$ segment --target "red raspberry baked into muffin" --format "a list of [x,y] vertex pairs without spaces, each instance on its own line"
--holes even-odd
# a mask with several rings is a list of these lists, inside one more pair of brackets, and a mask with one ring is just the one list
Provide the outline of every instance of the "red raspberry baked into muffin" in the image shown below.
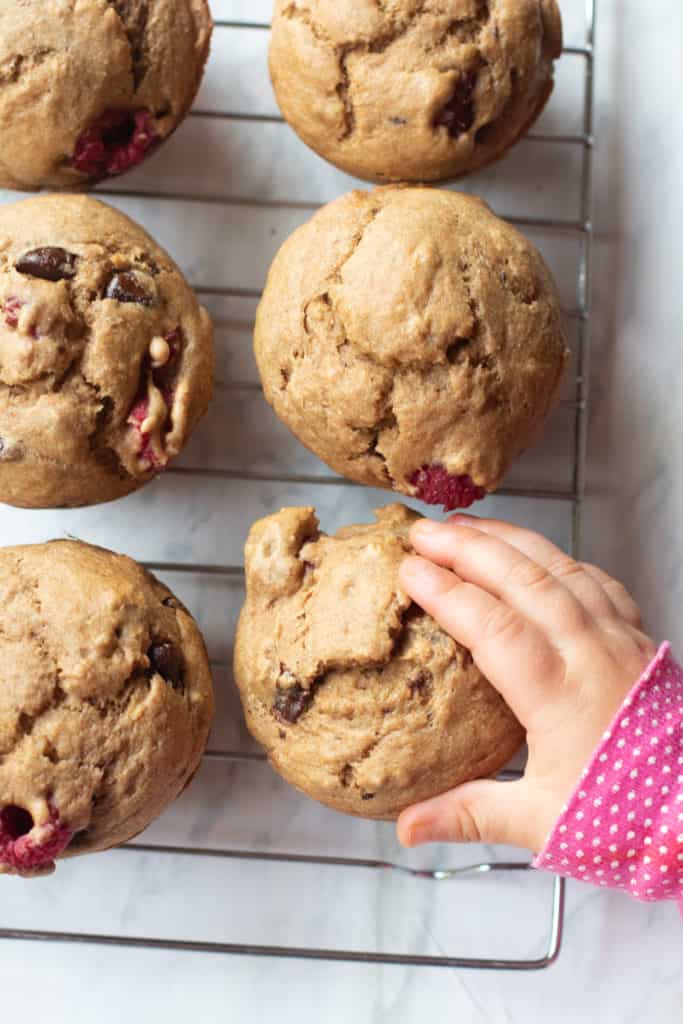
[[557,0],[330,0],[276,0],[270,51],[270,71],[275,92],[285,118],[309,146],[336,166],[358,177],[377,182],[444,180],[471,172],[501,157],[540,115],[553,89],[553,63],[562,53],[562,26]]
[[139,164],[173,131],[188,112],[200,84],[209,49],[212,23],[207,0],[22,0],[18,3],[3,3],[0,8],[0,134],[0,187],[20,189],[85,185],[121,173]]
[[188,785],[200,762],[213,716],[213,693],[209,665],[202,637],[191,616],[166,588],[129,558],[77,542],[59,541],[48,544],[0,549],[0,603],[3,609],[0,636],[0,874],[38,875],[53,871],[56,858],[102,850],[123,843],[146,827]]
[[208,406],[213,385],[213,329],[209,318],[171,259],[143,230],[119,212],[86,196],[44,196],[0,208],[0,501],[27,507],[57,507],[95,504],[123,496],[147,483],[177,455]]
[[364,484],[391,489],[449,509],[465,507],[498,487],[511,462],[533,442],[556,398],[568,353],[555,286],[541,257],[532,244],[477,198],[443,190],[389,186],[370,193],[355,191],[326,206],[284,243],[271,268],[256,322],[255,352],[266,399],[297,438],[337,472]]

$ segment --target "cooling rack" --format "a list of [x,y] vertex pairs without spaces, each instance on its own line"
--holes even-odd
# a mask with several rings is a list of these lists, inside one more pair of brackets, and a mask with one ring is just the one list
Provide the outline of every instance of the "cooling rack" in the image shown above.
[[[574,304],[567,304],[566,313],[574,329],[574,374],[563,404],[570,418],[571,446],[566,484],[560,487],[533,484],[510,485],[497,493],[506,498],[563,504],[569,511],[570,528],[567,546],[576,557],[580,552],[586,463],[591,319],[591,288],[594,40],[597,0],[585,0],[585,41],[565,48],[564,56],[581,64],[578,131],[536,131],[526,139],[547,151],[576,152],[577,215],[571,217],[521,212],[507,219],[520,226],[550,235],[571,236],[577,244],[574,268]],[[433,955],[327,946],[228,942],[100,932],[97,928],[50,929],[14,927],[3,919],[8,907],[0,909],[0,939],[196,953],[287,958],[425,967],[531,970],[549,967],[560,954],[563,933],[565,882],[555,877],[548,889],[545,934],[536,945],[542,952],[524,957],[452,955],[440,950]],[[360,857],[283,851],[149,841],[127,844],[117,855],[142,863],[152,857],[189,863],[196,878],[216,864],[237,863],[244,872],[254,867],[267,886],[270,866],[276,865],[287,871],[333,871],[332,892],[344,890],[340,873],[400,878],[410,885],[438,885],[441,899],[450,899],[454,887],[492,885],[483,876],[510,877],[508,892],[516,879],[532,874],[528,861],[497,859],[495,854],[451,868],[409,866],[391,857]],[[279,485],[289,499],[292,488],[337,488],[341,494],[357,486],[308,463],[294,471],[274,469],[229,468],[223,465],[198,465],[193,461],[168,470],[167,478],[176,478],[180,486],[195,487],[207,482]],[[142,183],[99,191],[116,204],[129,201],[223,208],[242,207],[251,210],[273,207],[306,215],[321,203],[304,198],[255,198],[226,194],[219,188],[198,194],[186,188],[166,187],[162,194],[148,189]],[[209,558],[203,561],[146,560],[144,564],[159,574],[204,580],[204,586],[242,583],[243,566]],[[276,112],[205,108],[201,105],[193,110],[190,124],[282,125]],[[192,283],[206,303],[228,301],[253,305],[261,293],[256,288],[213,284],[195,276]],[[222,744],[206,751],[205,764],[227,770],[236,765],[257,770],[265,760],[257,750],[232,749]],[[258,392],[256,380],[233,380],[219,385],[215,403],[232,404],[238,392]],[[216,33],[268,33],[267,22],[216,19]],[[214,670],[228,672],[228,657],[212,658]],[[501,778],[519,778],[520,770],[508,770]],[[145,224],[144,205],[138,218]]]

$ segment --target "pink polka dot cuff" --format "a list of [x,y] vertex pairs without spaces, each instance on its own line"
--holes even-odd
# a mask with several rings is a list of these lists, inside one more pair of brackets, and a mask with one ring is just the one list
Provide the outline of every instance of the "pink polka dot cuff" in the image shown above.
[[683,670],[673,659],[669,644],[664,644],[622,705],[593,756],[543,848],[534,861],[534,867],[601,886],[623,889],[644,902],[678,898],[683,913]]

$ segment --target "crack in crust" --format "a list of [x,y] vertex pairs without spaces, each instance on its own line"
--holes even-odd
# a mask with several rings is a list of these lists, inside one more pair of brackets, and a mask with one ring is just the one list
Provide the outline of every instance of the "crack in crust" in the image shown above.
[[148,59],[147,26],[149,18],[149,4],[144,0],[106,0],[110,7],[115,11],[119,18],[128,40],[131,54],[132,72],[135,92],[137,91],[147,72],[149,64]]

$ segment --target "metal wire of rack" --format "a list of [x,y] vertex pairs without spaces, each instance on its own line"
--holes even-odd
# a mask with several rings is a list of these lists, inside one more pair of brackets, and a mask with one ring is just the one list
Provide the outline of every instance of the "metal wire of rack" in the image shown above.
[[[594,39],[598,0],[585,0],[586,30],[585,44],[565,47],[564,53],[584,61],[582,131],[575,133],[530,133],[527,138],[537,143],[581,147],[579,219],[543,217],[507,217],[517,226],[572,233],[580,239],[575,308],[564,311],[577,327],[577,365],[574,394],[570,404],[574,411],[572,485],[562,490],[512,486],[496,492],[504,496],[552,500],[571,504],[571,553],[578,557],[581,548],[582,506],[585,497],[591,329],[591,289],[594,92]],[[530,971],[549,967],[560,954],[563,935],[565,898],[565,880],[554,877],[545,950],[540,957],[525,959],[419,955],[322,948],[216,942],[66,931],[0,927],[0,940],[91,945],[96,946],[372,964]],[[446,881],[497,873],[525,872],[531,869],[529,862],[493,860],[446,869],[416,869],[381,859],[166,845],[140,842],[123,846],[126,852],[214,860],[307,865],[358,871],[390,872],[433,881]],[[168,475],[289,484],[358,486],[333,474],[261,474],[256,472],[195,467],[169,468]],[[145,191],[122,188],[98,191],[99,195],[215,204],[273,206],[315,211],[320,203],[279,200],[249,200],[238,196]],[[241,579],[244,567],[233,565],[145,561],[149,570]],[[280,115],[194,109],[190,116],[198,118],[268,123],[282,123]],[[264,762],[264,754],[211,748],[204,755],[206,762]],[[196,281],[193,287],[202,296],[259,299],[259,290],[208,286]],[[269,31],[269,23],[215,19],[217,29]],[[499,776],[504,779],[519,778],[520,771],[506,771]],[[256,388],[256,384],[232,384],[227,389]],[[226,668],[228,663],[213,659],[213,668]]]

